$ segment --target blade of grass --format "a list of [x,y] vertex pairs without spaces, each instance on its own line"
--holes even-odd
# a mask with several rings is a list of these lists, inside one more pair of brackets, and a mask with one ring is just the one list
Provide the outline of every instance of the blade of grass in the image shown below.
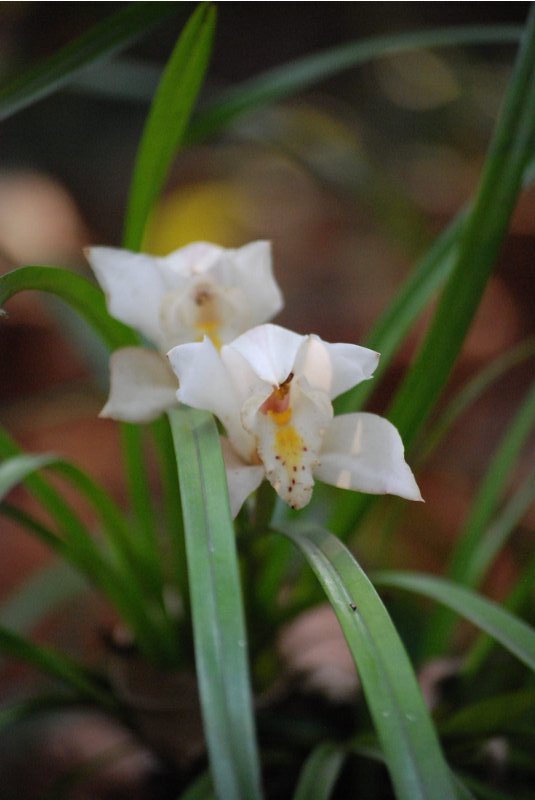
[[535,9],[531,9],[518,57],[506,95],[502,112],[491,143],[473,208],[464,225],[452,273],[447,283],[426,337],[413,365],[396,395],[388,415],[399,431],[407,447],[411,445],[419,429],[425,421],[450,374],[476,310],[502,243],[522,182],[522,176],[535,146],[535,37]]
[[217,796],[222,800],[253,800],[261,797],[259,764],[255,737],[251,690],[246,652],[246,635],[234,530],[230,514],[226,479],[216,423],[210,414],[182,407],[169,413],[176,453],[184,520],[196,662],[202,710],[213,781]]
[[84,577],[67,562],[63,561],[59,561],[43,568],[28,578],[21,584],[2,603],[0,607],[0,625],[20,633],[29,631],[37,624],[40,619],[64,603],[80,595],[88,590],[88,584]]
[[12,489],[29,475],[42,467],[49,465],[57,460],[57,456],[50,454],[41,454],[37,455],[21,454],[6,459],[0,465],[0,500],[7,496]]
[[210,773],[204,773],[187,788],[180,796],[177,800],[215,800],[215,795],[212,786],[212,781]]
[[535,671],[535,632],[530,626],[489,599],[485,598],[466,588],[444,579],[419,573],[389,571],[377,573],[373,577],[374,583],[379,586],[402,589],[424,595],[435,600],[453,610],[458,614],[489,634],[511,653],[530,668]]
[[204,80],[212,47],[215,25],[215,7],[201,3],[191,17],[179,38],[162,76],[147,118],[136,158],[127,208],[123,243],[126,248],[136,250],[140,249],[147,220],[168,173],[172,161],[182,141],[191,114]]
[[281,531],[302,551],[320,582],[336,614],[356,664],[373,721],[384,752],[386,761],[398,800],[411,800],[437,798],[444,800],[457,797],[450,771],[444,759],[436,733],[423,699],[409,659],[390,618],[374,588],[349,551],[338,539],[327,531],[318,527],[288,527]]
[[79,665],[72,659],[49,648],[37,645],[32,642],[5,628],[0,627],[0,651],[3,656],[17,659],[33,666],[42,672],[60,680],[86,698],[96,702],[102,706],[115,709],[116,705],[112,695],[102,688],[90,671]]
[[347,751],[338,744],[324,742],[316,747],[307,759],[301,771],[296,789],[293,796],[293,800],[308,800],[312,797],[316,800],[328,800],[331,796],[341,771]]
[[[523,571],[521,571],[514,587],[506,598],[502,603],[503,607],[512,612],[517,612],[524,607],[531,597],[535,583],[535,557],[532,557]],[[473,677],[481,668],[495,644],[494,640],[489,636],[482,634],[476,640],[470,649],[466,657],[463,672],[468,676]]]
[[[481,483],[478,492],[463,530],[453,551],[447,571],[448,576],[457,582],[476,587],[481,574],[476,562],[481,558],[480,546],[495,514],[511,471],[532,429],[535,416],[535,383],[531,389],[506,431]],[[452,615],[446,609],[440,609],[431,618],[425,640],[425,650],[427,654],[439,652],[448,641],[454,622]]]
[[187,576],[187,564],[185,548],[184,530],[178,478],[172,435],[168,418],[163,416],[151,424],[152,432],[159,462],[163,500],[165,527],[170,545],[172,563],[171,570],[171,578],[175,584],[178,592],[185,607],[189,606],[189,590]]
[[513,495],[500,514],[493,522],[474,549],[470,561],[470,569],[467,575],[467,582],[472,586],[480,585],[489,568],[511,534],[527,512],[535,499],[535,471],[532,472]]
[[[54,487],[42,476],[35,472],[26,476],[25,481],[26,487],[53,519],[61,535],[52,532],[44,525],[22,512],[17,516],[22,523],[27,519],[29,532],[35,533],[84,574],[109,597],[126,621],[136,633],[140,647],[149,656],[160,662],[162,655],[159,637],[147,612],[146,606],[131,579],[115,568],[97,545],[86,526]],[[5,458],[20,455],[20,449],[0,427],[0,457]]]
[[440,733],[445,736],[472,737],[476,735],[486,737],[510,731],[512,726],[519,718],[532,716],[535,705],[535,690],[527,689],[491,697],[470,704],[449,716],[440,726]]
[[0,319],[5,312],[1,308],[9,298],[23,290],[37,290],[51,293],[67,303],[85,319],[103,339],[110,349],[139,344],[141,339],[130,328],[114,319],[108,313],[103,292],[88,280],[72,272],[61,268],[38,266],[24,266],[0,276]]
[[[451,241],[455,248],[447,282],[429,330],[414,362],[397,393],[387,415],[390,420],[398,429],[407,448],[411,447],[448,379],[476,310],[501,244],[520,189],[532,164],[532,155],[535,144],[535,116],[530,112],[535,104],[535,13],[532,9],[498,124],[489,149],[476,199],[466,218],[456,222],[457,230]],[[328,527],[340,536],[347,536],[375,500],[369,497],[338,493],[335,510],[328,522]],[[347,401],[342,400],[336,411],[344,410],[362,400],[371,389],[363,386]],[[386,316],[386,333],[391,333],[396,341],[395,321],[393,327]],[[446,239],[443,257],[452,258]]]
[[197,114],[189,130],[188,141],[198,142],[215,133],[252,109],[279,100],[306,89],[345,70],[385,56],[422,48],[486,44],[497,42],[517,42],[523,30],[516,26],[479,26],[473,26],[445,28],[383,36],[349,42],[322,52],[305,57],[265,72],[229,90]]
[[75,76],[85,67],[126,47],[139,37],[146,33],[149,28],[177,11],[178,3],[148,2],[136,2],[103,19],[88,31],[58,51],[45,61],[30,69],[0,90],[0,122],[26,107],[59,89]]
[[535,338],[530,338],[515,345],[490,363],[463,386],[428,430],[423,432],[417,445],[416,457],[419,464],[425,461],[462,414],[494,383],[505,375],[510,370],[535,355]]

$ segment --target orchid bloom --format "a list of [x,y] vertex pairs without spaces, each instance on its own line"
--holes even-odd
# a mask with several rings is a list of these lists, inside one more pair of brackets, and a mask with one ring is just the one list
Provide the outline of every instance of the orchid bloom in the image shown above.
[[310,501],[315,478],[342,488],[377,494],[389,493],[413,500],[422,499],[413,475],[404,458],[404,448],[397,430],[385,419],[371,413],[355,413],[333,417],[333,398],[373,375],[380,354],[357,345],[328,343],[313,335],[303,336],[272,324],[264,324],[248,331],[218,351],[210,339],[174,347],[169,354],[170,363],[179,380],[178,400],[190,406],[210,411],[221,421],[227,433],[223,448],[232,514],[236,515],[246,498],[266,478],[284,501],[297,510]]
[[238,249],[227,249],[204,242],[193,243],[164,257],[156,257],[109,247],[90,247],[85,254],[106,295],[109,314],[139,331],[156,349],[129,347],[115,351],[110,359],[111,385],[110,396],[100,415],[131,422],[151,421],[176,403],[176,379],[164,354],[172,347],[186,342],[199,341],[206,335],[217,349],[252,326],[272,318],[282,307],[282,295],[272,273],[270,243],[265,241],[256,241]]

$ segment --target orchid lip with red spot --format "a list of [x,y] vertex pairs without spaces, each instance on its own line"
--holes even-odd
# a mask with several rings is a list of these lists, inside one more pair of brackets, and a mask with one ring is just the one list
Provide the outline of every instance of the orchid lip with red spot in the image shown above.
[[148,422],[176,404],[176,378],[170,369],[165,354],[171,347],[188,342],[201,341],[206,334],[218,348],[250,328],[271,318],[283,307],[282,296],[272,272],[270,242],[257,241],[236,249],[226,249],[210,243],[198,242],[182,248],[165,257],[156,257],[109,247],[92,247],[87,249],[86,256],[105,293],[110,314],[140,332],[156,349],[130,347],[116,351],[110,362],[111,392],[101,415],[132,422]]
[[386,420],[375,415],[362,413],[333,417],[332,399],[372,376],[379,357],[374,351],[351,344],[330,344],[313,335],[303,336],[273,324],[264,324],[248,331],[218,351],[207,336],[202,342],[177,346],[170,351],[169,358],[180,384],[177,395],[180,402],[213,412],[225,427],[227,436],[224,449],[232,512],[236,514],[248,495],[266,478],[281,498],[294,508],[303,508],[310,500],[316,478],[344,488],[373,493],[391,493],[415,500],[421,499],[414,477],[404,458],[402,442],[395,428]]

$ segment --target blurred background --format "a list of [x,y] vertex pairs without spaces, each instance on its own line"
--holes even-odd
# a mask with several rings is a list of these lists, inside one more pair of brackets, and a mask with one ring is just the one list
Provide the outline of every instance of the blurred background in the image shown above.
[[[420,255],[473,194],[517,49],[511,44],[421,51],[388,57],[343,73],[305,93],[245,116],[218,137],[180,153],[145,240],[144,250],[162,255],[191,241],[203,239],[232,247],[260,237],[273,241],[275,272],[287,302],[277,321],[302,333],[315,332],[327,340],[361,343]],[[120,245],[124,211],[132,165],[148,105],[163,66],[193,4],[183,2],[175,15],[121,54],[84,72],[69,86],[7,120],[0,127],[0,271],[24,264],[62,265],[91,277],[82,249],[89,244]],[[107,393],[107,355],[81,321],[54,299],[27,293],[10,300],[0,333],[0,420],[26,450],[59,452],[79,463],[123,500],[124,495],[116,424],[97,416]],[[288,61],[353,39],[438,26],[525,21],[529,3],[225,3],[219,5],[215,51],[203,97],[205,103],[224,89]],[[483,395],[451,432],[418,477],[427,505],[407,510],[403,524],[385,546],[380,519],[369,519],[358,543],[364,563],[440,571],[491,456],[527,389],[533,361],[515,368]],[[447,393],[452,392],[508,348],[534,334],[535,191],[527,188],[521,199],[506,243]],[[0,78],[3,82],[38,63],[124,3],[0,3]],[[39,543],[3,520],[0,595],[5,597],[51,557]],[[487,589],[498,598],[506,590],[528,546],[534,516],[525,520],[493,572]],[[370,410],[384,411],[425,330],[427,316],[419,320],[371,402]],[[63,621],[65,638],[80,638],[80,617],[94,613],[84,604]],[[524,476],[534,448],[524,454],[514,484]]]

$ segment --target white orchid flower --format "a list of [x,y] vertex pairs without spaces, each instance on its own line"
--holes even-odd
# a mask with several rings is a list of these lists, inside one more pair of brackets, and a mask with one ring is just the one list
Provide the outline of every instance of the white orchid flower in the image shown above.
[[253,326],[271,319],[282,307],[282,295],[272,273],[270,242],[258,241],[237,249],[228,249],[202,242],[191,244],[164,257],[156,257],[109,247],[92,247],[87,249],[86,256],[106,296],[109,314],[139,331],[156,349],[130,347],[114,351],[110,361],[111,382],[110,396],[100,415],[133,422],[151,421],[176,403],[176,379],[164,354],[172,347],[186,342],[199,341],[206,335],[217,348]]
[[248,331],[218,351],[207,336],[202,342],[177,346],[169,352],[170,363],[179,380],[178,400],[187,405],[212,412],[224,425],[228,438],[222,442],[232,513],[236,515],[247,497],[266,477],[279,496],[293,508],[302,508],[309,502],[315,479],[347,489],[377,494],[388,493],[414,500],[422,499],[413,475],[404,458],[404,448],[397,430],[385,419],[369,413],[356,413],[333,417],[332,399],[373,375],[379,358],[379,353],[351,344],[330,344],[313,335],[303,336],[272,324],[264,324]]

